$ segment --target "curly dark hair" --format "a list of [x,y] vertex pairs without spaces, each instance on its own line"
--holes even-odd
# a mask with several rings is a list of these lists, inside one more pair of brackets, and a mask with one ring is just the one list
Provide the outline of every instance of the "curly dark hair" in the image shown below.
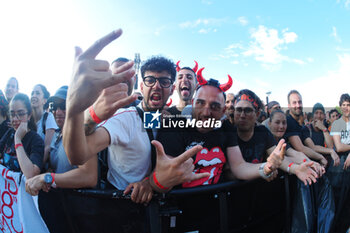
[[154,56],[156,57],[152,57],[144,62],[141,68],[141,74],[143,79],[146,71],[151,71],[159,73],[160,72],[167,71],[171,76],[171,78],[173,82],[175,81],[176,73],[175,64],[171,60],[161,56]]

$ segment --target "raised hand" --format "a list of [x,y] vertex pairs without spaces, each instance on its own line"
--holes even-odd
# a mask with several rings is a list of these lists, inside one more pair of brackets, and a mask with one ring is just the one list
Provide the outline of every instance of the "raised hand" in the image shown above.
[[[209,173],[203,173],[197,174],[193,173],[194,168],[192,156],[194,155],[202,149],[202,146],[198,145],[186,151],[180,155],[174,158],[169,156],[165,154],[164,149],[161,143],[153,139],[152,144],[155,146],[157,154],[157,160],[156,167],[154,171],[155,174],[152,174],[150,178],[152,187],[159,191],[165,192],[170,190],[173,186],[184,183],[184,182],[188,182],[206,177],[210,175]],[[155,175],[158,182],[165,189],[160,189],[155,184],[153,177]]]
[[117,85],[117,93],[114,97],[114,108],[122,107],[134,101],[135,97],[128,97],[126,84],[120,84],[130,79],[134,76],[135,72],[133,69],[133,62],[130,61],[118,68],[114,74],[111,73],[108,62],[103,60],[95,60],[96,56],[100,53],[103,48],[116,39],[122,34],[122,29],[115,30],[97,41],[84,52],[78,47],[76,47],[76,58],[74,64],[72,80],[68,90],[67,99],[67,110],[71,116],[82,112],[93,104],[101,93],[103,89]]
[[326,129],[326,128],[323,123],[323,121],[317,120],[316,120],[314,124],[316,128],[320,129],[318,130],[322,130]]
[[283,161],[286,149],[286,145],[284,142],[286,141],[283,139],[281,139],[276,147],[267,159],[267,162],[265,166],[264,167],[264,173],[267,175],[279,168]]
[[21,140],[22,140],[24,136],[25,136],[28,131],[28,122],[21,122],[15,133],[15,139],[20,141]]

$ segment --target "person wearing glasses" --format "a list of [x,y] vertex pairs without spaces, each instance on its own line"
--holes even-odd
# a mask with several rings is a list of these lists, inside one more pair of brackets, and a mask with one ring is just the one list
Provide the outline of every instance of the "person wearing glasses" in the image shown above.
[[37,132],[41,137],[44,141],[45,146],[44,159],[43,164],[45,165],[47,161],[50,150],[51,141],[56,129],[58,128],[53,115],[51,112],[46,112],[43,107],[47,105],[47,101],[50,96],[50,94],[47,90],[45,86],[41,84],[34,85],[31,95],[31,105],[33,110],[33,114],[32,116],[37,125]]
[[[156,136],[157,130],[153,130],[149,135],[143,126],[143,120],[135,107],[125,109],[121,108],[137,100],[137,95],[127,96],[128,87],[124,82],[134,77],[135,73],[133,67],[134,63],[130,61],[119,67],[112,74],[108,61],[94,60],[104,47],[122,35],[122,30],[118,29],[108,34],[97,41],[84,52],[76,46],[76,57],[73,72],[73,77],[67,97],[67,116],[64,128],[63,143],[69,159],[72,164],[82,164],[108,146],[109,156],[108,155],[109,170],[107,179],[115,187],[121,190],[125,189],[125,193],[131,192],[131,199],[138,203],[145,203],[151,200],[153,191],[166,192],[176,185],[185,181],[197,179],[210,174],[200,175],[193,174],[192,154],[201,148],[199,146],[177,158],[171,158],[165,155],[161,144],[157,141],[151,141],[156,148],[156,155],[155,168],[152,174],[150,137]],[[138,107],[143,111],[161,111],[166,104],[169,97],[173,92],[176,73],[175,64],[171,61],[163,57],[153,57],[144,62],[141,68],[142,81],[140,88],[144,98]],[[93,133],[86,135],[84,129],[85,117],[84,112],[88,112],[96,123],[101,123]],[[107,88],[111,93],[104,102],[98,102],[98,98]]]
[[[205,127],[205,122],[216,120],[220,122],[225,113],[225,100],[226,96],[224,92],[230,88],[232,84],[232,80],[225,84],[220,84],[216,79],[211,79],[207,81],[202,78],[201,71],[197,74],[198,86],[192,102],[192,119],[197,122],[196,127],[191,127],[166,130],[160,131],[158,140],[164,145],[165,153],[175,157],[197,145],[201,145],[203,149],[193,156],[195,173],[199,174],[207,172],[210,176],[190,182],[184,182],[181,187],[186,188],[215,184],[224,181],[224,165],[234,174],[235,178],[243,180],[250,180],[261,177],[267,180],[274,179],[273,173],[280,165],[283,159],[285,147],[282,140],[276,149],[271,155],[266,163],[252,164],[244,160],[237,141],[237,135],[232,124],[228,120],[224,120],[220,127]],[[199,230],[199,232],[216,232],[218,224],[212,214],[219,213],[217,202],[213,202],[213,197],[209,196],[199,196],[194,199],[185,199],[181,205],[182,215],[177,218],[176,225],[177,232],[183,232],[191,230]],[[189,226],[198,226],[198,228],[188,229]],[[197,215],[191,214],[195,208]],[[198,122],[202,122],[202,127],[199,126]]]
[[[259,97],[252,91],[247,89],[243,89],[237,94],[235,104],[235,116],[234,120],[237,128],[238,143],[244,159],[247,162],[255,164],[264,162],[272,154],[276,147],[277,142],[272,134],[265,126],[256,124],[256,120],[259,115],[263,105]],[[285,157],[280,167],[279,168],[290,174],[294,174],[306,185],[316,182],[317,174],[310,167],[314,164],[308,163],[300,166],[293,162],[291,158]],[[281,136],[278,141],[283,139]],[[277,176],[276,172],[273,176]]]
[[[37,175],[26,181],[26,191],[30,194],[34,196],[39,194],[38,202],[40,212],[46,224],[51,232],[71,232],[66,213],[62,207],[62,194],[60,188],[89,188],[94,187],[97,183],[97,157],[93,157],[84,164],[80,166],[75,166],[70,164],[64,149],[62,141],[62,130],[65,123],[66,115],[66,106],[67,86],[61,86],[56,92],[54,96],[52,96],[48,99],[49,109],[54,116],[58,127],[52,139],[51,148],[49,155],[49,167],[48,172]],[[52,187],[54,190],[50,191]],[[46,192],[39,192],[42,190]]]
[[1,164],[13,171],[18,172],[22,172],[27,179],[39,174],[42,166],[44,151],[44,143],[40,136],[36,132],[36,125],[33,119],[31,118],[32,112],[30,101],[27,95],[18,92],[12,99],[10,103],[9,114],[10,112],[10,120],[13,130],[9,130],[2,138],[0,144]]

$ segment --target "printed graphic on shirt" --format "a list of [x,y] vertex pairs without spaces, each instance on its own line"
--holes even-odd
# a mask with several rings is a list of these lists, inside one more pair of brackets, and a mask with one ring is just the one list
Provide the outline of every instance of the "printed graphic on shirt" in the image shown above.
[[207,172],[210,173],[210,176],[197,180],[191,182],[187,182],[182,185],[184,187],[193,187],[203,185],[214,184],[218,183],[219,180],[222,173],[222,171],[223,167],[226,162],[226,159],[224,153],[220,147],[213,147],[210,151],[208,148],[204,148],[196,154],[196,157],[194,163],[195,166],[194,173],[198,174]]

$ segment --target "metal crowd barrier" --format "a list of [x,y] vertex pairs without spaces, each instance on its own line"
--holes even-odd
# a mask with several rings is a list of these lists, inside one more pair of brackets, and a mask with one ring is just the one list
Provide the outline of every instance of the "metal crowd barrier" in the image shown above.
[[[250,181],[232,181],[211,185],[182,189],[175,189],[165,194],[155,194],[152,200],[146,208],[145,206],[146,223],[145,232],[159,233],[170,232],[190,231],[194,230],[202,224],[207,224],[204,220],[194,227],[190,227],[192,223],[190,219],[189,224],[179,230],[174,222],[179,218],[183,217],[185,221],[196,215],[201,216],[202,210],[193,209],[193,213],[189,206],[199,198],[213,197],[210,201],[214,200],[212,207],[218,204],[218,213],[207,211],[215,217],[219,217],[219,221],[214,226],[218,232],[226,233],[227,232],[290,232],[290,201],[288,176],[281,176],[277,179],[269,183],[261,179]],[[78,189],[76,190],[64,190],[65,194],[100,200],[105,199],[109,203],[122,201],[131,203],[131,199],[130,195],[125,195],[119,190]],[[274,228],[269,225],[275,222],[279,227]],[[191,203],[180,206],[183,201]],[[243,208],[235,209],[237,205],[243,206]],[[245,200],[246,196],[252,196],[252,198]],[[106,232],[112,231],[107,226]],[[183,212],[183,208],[187,209],[187,213]],[[202,203],[205,206],[210,203]],[[99,232],[105,232],[101,228]],[[116,214],[119,209],[115,209]],[[209,217],[204,214],[204,218]],[[181,216],[185,213],[185,217]]]

